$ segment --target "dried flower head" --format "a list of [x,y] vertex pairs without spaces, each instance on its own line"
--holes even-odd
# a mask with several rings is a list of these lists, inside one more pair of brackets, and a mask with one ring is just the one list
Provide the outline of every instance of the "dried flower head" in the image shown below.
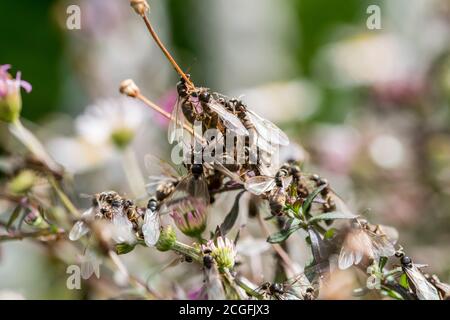
[[206,228],[207,218],[207,211],[204,202],[194,198],[190,198],[186,200],[181,202],[177,206],[173,208],[171,215],[178,229],[186,235],[192,237],[197,237],[201,235]]
[[12,78],[8,71],[11,67],[10,65],[0,65],[0,120],[10,123],[18,119],[22,106],[22,101],[21,99],[20,88],[24,88],[26,92],[31,92],[32,88],[28,82],[21,80],[21,72],[17,72],[15,80]]
[[132,79],[128,79],[121,82],[119,90],[120,92],[121,93],[134,98],[138,96],[140,92],[140,90],[139,88]]
[[142,16],[144,16],[150,9],[149,5],[146,0],[131,0],[130,2],[130,6],[134,9],[136,13]]

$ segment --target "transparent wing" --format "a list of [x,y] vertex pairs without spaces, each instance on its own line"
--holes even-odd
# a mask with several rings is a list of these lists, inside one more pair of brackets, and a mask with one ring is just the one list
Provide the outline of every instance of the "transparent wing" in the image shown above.
[[177,101],[173,109],[168,131],[168,140],[170,144],[171,144],[176,141],[181,141],[183,136],[183,130],[184,116],[182,110],[182,104],[186,102],[187,98],[178,97]]
[[153,211],[149,209],[147,209],[145,213],[144,219],[144,223],[142,227],[142,232],[144,236],[144,240],[147,246],[151,247],[156,245],[160,235],[160,217],[158,211]]
[[273,144],[282,145],[286,146],[289,145],[289,139],[285,133],[274,124],[268,120],[261,117],[251,110],[247,109],[247,113],[251,121],[260,135],[266,140]]
[[284,177],[280,180],[282,180],[282,184],[284,189],[288,188],[291,183],[292,183],[293,178],[294,177],[290,175],[285,177]]
[[370,234],[372,242],[372,248],[374,256],[374,259],[378,260],[381,257],[389,257],[394,255],[396,251],[394,246],[392,242],[384,235]]
[[440,300],[439,294],[436,288],[428,281],[420,270],[414,265],[410,267],[404,267],[403,269],[411,283],[413,284],[415,292],[417,296],[420,300]]
[[83,220],[85,220],[93,219],[95,215],[95,208],[91,207],[82,214],[82,220],[76,222],[72,228],[69,234],[69,238],[72,242],[73,241],[79,240],[82,236],[86,235],[89,231],[88,225]]
[[203,295],[209,300],[225,300],[226,298],[225,292],[222,283],[221,277],[218,270],[216,265],[214,264],[209,268],[204,267],[204,280],[205,282],[203,290]]
[[245,186],[246,190],[256,195],[260,195],[264,193],[272,190],[276,185],[275,180],[273,177],[263,176],[257,176],[249,178],[245,183]]
[[338,265],[339,269],[344,270],[350,267],[354,264],[355,260],[355,256],[353,251],[350,249],[344,246],[341,249],[339,256],[338,263]]
[[[274,144],[269,143],[258,131],[253,129],[254,130],[250,130],[251,134],[251,135],[255,135],[256,140],[256,144],[258,148],[271,155],[274,153],[275,149],[273,145]],[[256,135],[255,133],[256,131]]]
[[133,232],[133,225],[128,219],[125,214],[119,213],[114,213],[112,219],[112,223],[114,227],[113,234],[113,238],[117,243],[121,243],[125,242],[130,243],[134,241],[135,239]]
[[98,279],[100,276],[100,266],[101,262],[92,250],[87,249],[83,256],[82,255],[81,264],[81,274],[82,278],[86,280],[90,278],[94,273]]
[[379,230],[387,237],[392,244],[393,244],[397,243],[399,236],[399,234],[396,228],[384,225],[378,225]]
[[167,162],[153,155],[148,154],[146,155],[145,156],[144,161],[147,173],[151,176],[155,176],[160,175],[164,176],[173,177],[173,178],[178,177],[178,174],[176,170]]
[[89,229],[87,225],[84,221],[77,221],[72,228],[69,234],[69,238],[71,241],[75,241],[80,239],[82,236],[86,235],[89,231]]
[[198,177],[200,178],[195,179],[192,174],[189,174],[180,181],[175,189],[175,190],[166,204],[166,207],[170,209],[172,206],[176,206],[180,202],[190,198],[193,198],[205,205],[205,206],[209,204],[210,200],[207,184],[203,176]]
[[221,163],[217,161],[215,161],[213,165],[214,169],[215,169],[221,172],[235,182],[242,184],[242,180],[240,176],[237,174],[233,172],[232,172],[228,169]]
[[209,108],[218,114],[227,129],[239,136],[247,136],[249,133],[238,117],[233,114],[229,112],[220,104],[213,99],[211,99],[211,102],[207,104]]

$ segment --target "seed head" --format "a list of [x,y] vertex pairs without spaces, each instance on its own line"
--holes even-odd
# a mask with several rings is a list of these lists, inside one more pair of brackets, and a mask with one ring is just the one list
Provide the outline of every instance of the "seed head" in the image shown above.
[[120,93],[124,94],[130,97],[134,98],[138,96],[140,92],[140,90],[133,80],[132,79],[123,80],[120,86]]
[[145,16],[148,11],[149,13],[150,9],[149,5],[146,0],[132,0],[130,1],[130,5],[135,11],[135,12],[141,16]]

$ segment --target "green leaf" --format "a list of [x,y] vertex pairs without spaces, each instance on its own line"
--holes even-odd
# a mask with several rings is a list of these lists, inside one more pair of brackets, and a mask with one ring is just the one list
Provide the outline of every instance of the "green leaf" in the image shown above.
[[20,205],[16,207],[12,213],[6,225],[6,230],[9,231],[9,230],[12,225],[17,219],[22,211],[22,205],[21,207]]
[[119,244],[117,244],[115,248],[117,253],[118,254],[120,255],[129,253],[130,252],[135,248],[135,244],[121,243]]
[[383,270],[384,266],[385,266],[388,260],[388,258],[386,257],[381,257],[379,263],[379,269],[382,270]]
[[397,300],[404,300],[402,296],[400,294],[393,290],[383,290],[382,293],[388,296]]
[[284,241],[288,239],[291,234],[298,230],[302,228],[302,225],[298,223],[289,227],[288,229],[282,230],[274,234],[272,234],[269,238],[268,236],[267,242],[274,244],[275,243],[279,243]]
[[324,239],[328,239],[326,240],[332,239],[336,232],[336,229],[334,228],[330,228],[330,229],[326,231],[324,235]]
[[233,228],[233,227],[237,219],[239,211],[239,201],[241,197],[245,191],[242,191],[237,195],[232,208],[225,218],[223,222],[220,226],[220,231],[223,237],[224,236]]
[[330,212],[322,214],[317,215],[308,220],[309,224],[310,223],[318,221],[327,220],[346,219],[353,219],[357,217],[358,216],[348,213],[346,213],[338,211],[332,211],[334,212]]
[[404,272],[400,277],[399,280],[399,284],[403,287],[407,289],[409,289],[409,285],[408,281],[407,276]]
[[325,184],[324,184],[313,191],[306,199],[301,208],[303,215],[307,216],[309,213],[313,201],[320,193],[323,190],[329,185]]

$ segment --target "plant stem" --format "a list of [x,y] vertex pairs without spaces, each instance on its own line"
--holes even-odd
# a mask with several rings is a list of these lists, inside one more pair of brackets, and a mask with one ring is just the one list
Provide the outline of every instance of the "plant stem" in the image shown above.
[[190,246],[177,241],[176,241],[174,245],[172,246],[172,250],[187,256],[191,258],[195,261],[199,263],[203,264],[203,262],[200,254],[199,251],[194,248]]
[[52,171],[59,172],[61,171],[61,167],[50,157],[43,146],[33,133],[23,126],[19,118],[9,125],[10,132],[33,154],[36,158],[44,162]]
[[[140,93],[135,97],[140,100],[145,104],[168,119],[169,120],[175,120],[170,113],[169,113]],[[186,124],[178,120],[178,124],[183,126],[183,128],[196,138],[202,142],[204,142],[203,138],[198,136],[194,131],[193,128]]]
[[166,48],[153,28],[148,17],[145,15],[143,16],[142,16],[145,23],[151,35],[161,50],[180,76],[184,79],[187,85],[194,91],[195,87],[191,80],[189,78],[183,71],[176,62],[175,60]]
[[14,233],[6,235],[0,235],[0,242],[19,240],[22,240],[28,238],[37,238],[45,236],[55,235],[60,236],[64,235],[66,233],[62,230],[57,230],[50,228],[33,232],[21,233]]
[[53,176],[49,176],[48,179],[52,187],[61,201],[68,211],[72,214],[74,218],[79,219],[81,216],[78,210],[73,204],[67,195],[64,193],[59,184]]
[[259,300],[263,300],[263,295],[257,292],[251,288],[246,284],[238,278],[235,278],[236,283],[249,295],[254,297]]

